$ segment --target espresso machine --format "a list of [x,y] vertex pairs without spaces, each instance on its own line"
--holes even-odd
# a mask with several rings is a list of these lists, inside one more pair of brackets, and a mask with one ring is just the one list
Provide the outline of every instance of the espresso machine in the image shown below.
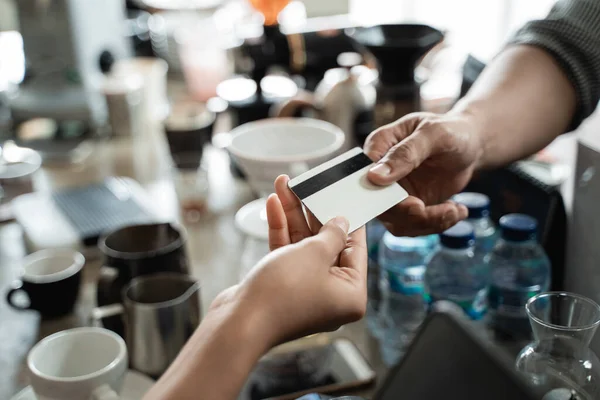
[[123,31],[123,26],[126,19],[125,0],[15,0],[23,43],[26,65],[25,78],[10,103],[12,117],[15,124],[35,118],[51,119],[59,123],[63,121],[76,121],[92,126],[100,124],[106,116],[105,106],[100,89],[103,79],[103,73],[109,71],[115,60],[131,56],[131,47]]

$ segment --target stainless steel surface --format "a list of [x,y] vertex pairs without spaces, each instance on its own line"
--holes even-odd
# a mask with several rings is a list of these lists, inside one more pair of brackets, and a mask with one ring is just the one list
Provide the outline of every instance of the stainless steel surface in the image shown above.
[[130,355],[130,367],[154,377],[161,375],[175,358],[200,322],[200,284],[192,278],[187,276],[171,274],[158,274],[153,276],[134,279],[125,292],[125,316],[126,340]]

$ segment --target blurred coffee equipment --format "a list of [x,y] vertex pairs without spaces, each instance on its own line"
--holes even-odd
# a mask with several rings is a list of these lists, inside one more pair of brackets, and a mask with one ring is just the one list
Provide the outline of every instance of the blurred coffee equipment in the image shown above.
[[332,123],[342,129],[346,136],[344,148],[349,149],[357,145],[362,145],[365,139],[374,130],[374,109],[376,97],[375,84],[377,80],[377,72],[362,64],[362,54],[350,52],[339,54],[338,59],[339,67],[327,71],[323,79],[317,86],[313,94],[306,91],[286,102],[282,103],[272,111],[278,117],[293,117],[307,109],[313,112],[312,116]]
[[442,41],[443,35],[440,31],[426,25],[408,24],[399,24],[397,25],[385,25],[369,27],[360,27],[349,30],[350,34],[360,45],[365,47],[376,58],[379,72],[379,81],[377,87],[377,103],[375,109],[375,123],[377,127],[390,123],[407,114],[421,109],[420,88],[421,83],[415,77],[415,68],[419,60],[430,50]]
[[131,47],[121,29],[102,29],[107,26],[122,26],[126,18],[125,11],[120,0],[80,3],[66,0],[44,2],[33,0],[26,0],[16,2],[25,60],[25,77],[10,102],[13,125],[17,127],[28,120],[41,118],[53,121],[53,129],[30,132],[27,137],[23,137],[22,131],[17,130],[17,139],[41,150],[52,152],[48,143],[55,142],[57,152],[68,152],[76,148],[83,138],[93,135],[96,127],[102,124],[106,116],[106,108],[102,95],[103,74],[109,71],[115,61],[131,56]]

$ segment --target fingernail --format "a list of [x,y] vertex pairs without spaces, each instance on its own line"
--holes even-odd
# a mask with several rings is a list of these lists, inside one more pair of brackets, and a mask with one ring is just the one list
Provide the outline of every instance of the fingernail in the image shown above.
[[336,217],[333,222],[338,226],[345,232],[347,233],[349,228],[349,223],[347,219],[343,217]]
[[390,166],[385,163],[379,163],[370,169],[370,172],[382,176],[386,176],[390,174],[391,170]]

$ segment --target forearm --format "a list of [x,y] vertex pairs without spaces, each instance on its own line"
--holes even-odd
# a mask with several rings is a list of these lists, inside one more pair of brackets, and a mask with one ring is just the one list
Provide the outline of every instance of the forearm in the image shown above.
[[195,333],[166,372],[143,400],[184,400],[191,399],[232,400],[237,398],[242,387],[252,369],[258,360],[270,347],[268,337],[263,334],[262,323],[253,311],[240,305],[228,304],[208,313]]
[[487,67],[466,96],[458,102],[451,112],[464,114],[473,121],[474,130],[480,139],[482,149],[479,167],[486,168],[503,165],[530,155],[543,148],[559,135],[567,130],[575,112],[576,99],[574,88],[556,62],[547,52],[532,46],[519,45],[507,48]]

